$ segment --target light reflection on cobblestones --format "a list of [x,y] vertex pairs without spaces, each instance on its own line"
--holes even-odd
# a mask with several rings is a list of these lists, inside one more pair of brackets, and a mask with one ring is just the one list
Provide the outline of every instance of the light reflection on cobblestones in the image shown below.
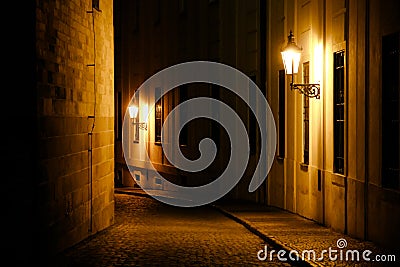
[[259,238],[247,230],[241,225],[228,218],[210,207],[188,208],[180,208],[168,206],[150,198],[126,195],[115,194],[115,224],[111,227],[65,252],[59,260],[59,266],[94,266],[98,267],[105,266],[260,266],[268,264],[268,266],[290,266],[286,263],[280,262],[260,262],[257,258],[257,251],[266,244]]

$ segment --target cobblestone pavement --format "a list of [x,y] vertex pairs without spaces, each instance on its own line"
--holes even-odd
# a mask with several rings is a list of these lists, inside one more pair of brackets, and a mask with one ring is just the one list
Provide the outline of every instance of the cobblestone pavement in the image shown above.
[[65,267],[80,266],[90,267],[115,266],[266,266],[291,266],[286,262],[281,262],[275,257],[270,261],[259,261],[256,253],[267,245],[269,249],[273,249],[272,245],[268,244],[243,226],[210,206],[206,206],[194,208],[181,208],[169,206],[148,197],[122,194],[115,194],[115,223],[110,227],[64,252],[57,261],[57,266]]
[[[298,252],[301,258],[303,252],[312,250],[316,253],[315,260],[312,254],[309,259],[308,254],[304,254],[308,264],[312,266],[400,266],[400,255],[399,251],[391,251],[380,247],[373,243],[361,240],[336,232],[329,228],[295,214],[273,207],[268,207],[260,204],[229,201],[221,201],[216,204],[216,207],[233,219],[238,221],[244,225],[251,231],[273,244],[280,249]],[[367,250],[371,251],[364,260],[362,253]],[[329,250],[330,247],[332,252],[330,257],[328,253],[322,254],[323,250]],[[359,260],[357,260],[357,254],[352,253],[359,253]],[[297,255],[293,253],[293,258]]]

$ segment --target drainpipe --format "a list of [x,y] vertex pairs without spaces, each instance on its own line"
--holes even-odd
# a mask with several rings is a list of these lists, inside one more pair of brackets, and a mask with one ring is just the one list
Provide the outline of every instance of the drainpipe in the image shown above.
[[[92,4],[92,9],[86,13],[92,14],[92,20],[93,42],[93,52],[94,56],[92,64],[87,64],[87,67],[93,67],[93,80],[94,100],[94,104],[93,115],[89,115],[87,119],[92,119],[92,125],[90,130],[88,133],[88,142],[89,146],[88,151],[88,160],[89,192],[88,196],[89,200],[89,227],[88,232],[91,233],[93,229],[93,133],[95,125],[96,115],[96,105],[97,101],[96,96],[97,91],[96,84],[96,46],[95,25],[95,21],[94,12],[95,8],[94,8]],[[95,9],[99,11],[101,10]]]

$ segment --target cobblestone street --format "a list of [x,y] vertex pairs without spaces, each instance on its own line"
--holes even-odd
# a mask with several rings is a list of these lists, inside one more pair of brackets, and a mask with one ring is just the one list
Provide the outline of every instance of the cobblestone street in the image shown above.
[[[57,266],[69,267],[76,266],[216,266],[291,266],[287,263],[276,260],[263,262],[258,260],[257,252],[264,248],[265,242],[249,231],[245,227],[224,215],[211,207],[187,208],[180,208],[169,206],[147,197],[119,194],[115,194],[115,222],[113,226],[78,244],[64,253],[57,261]],[[273,248],[268,244],[268,250]]]

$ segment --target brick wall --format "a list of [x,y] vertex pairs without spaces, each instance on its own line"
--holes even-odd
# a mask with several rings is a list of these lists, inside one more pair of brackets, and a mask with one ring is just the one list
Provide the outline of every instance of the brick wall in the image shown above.
[[88,0],[60,1],[44,0],[36,2],[36,49],[38,134],[39,172],[37,186],[39,238],[43,241],[43,252],[56,252],[62,250],[113,224],[114,204],[113,196],[114,166],[114,95],[113,0],[100,1],[100,10],[92,9],[92,1]]

